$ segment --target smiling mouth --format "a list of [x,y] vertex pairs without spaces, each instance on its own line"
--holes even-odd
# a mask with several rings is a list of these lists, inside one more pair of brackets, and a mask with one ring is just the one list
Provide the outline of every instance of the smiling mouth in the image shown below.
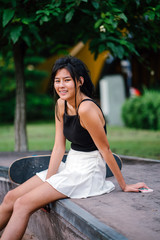
[[63,90],[58,92],[61,94],[66,94],[68,92],[65,90]]

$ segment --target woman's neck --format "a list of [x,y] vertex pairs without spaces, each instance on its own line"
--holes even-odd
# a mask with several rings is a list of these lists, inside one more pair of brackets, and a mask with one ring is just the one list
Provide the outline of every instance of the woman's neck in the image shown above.
[[80,93],[76,95],[76,100],[75,102],[75,98],[71,100],[68,100],[67,102],[72,108],[77,109],[78,106],[83,99],[87,98],[87,96],[82,93]]
[[87,96],[82,93],[78,94],[77,93],[76,100],[75,102],[75,98],[72,100],[68,100],[67,103],[69,110],[71,113],[72,114],[76,113],[77,111],[77,109],[80,103],[83,99],[87,98]]

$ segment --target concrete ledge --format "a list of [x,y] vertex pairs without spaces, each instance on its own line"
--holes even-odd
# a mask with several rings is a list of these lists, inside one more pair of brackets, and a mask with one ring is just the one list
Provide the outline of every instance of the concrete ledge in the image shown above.
[[94,240],[101,239],[107,240],[108,239],[119,240],[121,239],[126,240],[127,238],[117,232],[112,228],[102,223],[95,217],[68,199],[63,199],[65,200],[60,200],[55,203],[54,208],[55,212],[57,213],[65,219],[70,223],[77,229],[90,239]]
[[[32,237],[37,236],[36,240],[49,240],[53,239],[61,240],[74,239],[72,240],[107,239],[126,239],[125,237],[131,240],[135,240],[135,232],[136,234],[136,239],[140,240],[144,239],[148,240],[153,239],[159,239],[160,207],[159,209],[160,191],[159,185],[160,183],[159,175],[160,176],[159,160],[140,158],[125,156],[121,156],[124,163],[122,170],[124,178],[127,183],[134,183],[138,181],[143,181],[153,189],[153,193],[145,194],[126,193],[124,194],[119,187],[115,178],[111,177],[111,181],[115,184],[116,188],[111,194],[106,194],[96,197],[84,199],[67,199],[51,204],[51,212],[47,213],[40,210],[33,214],[30,220],[28,229]],[[3,198],[5,193],[12,188],[15,187],[8,179],[8,168],[0,167],[0,203]],[[9,167],[7,164],[17,158],[16,154],[13,155],[11,160],[6,153],[6,157],[1,159],[1,165]],[[107,226],[110,226],[108,230]]]
[[[79,206],[68,199],[63,199],[51,204],[51,213],[45,213],[40,210],[33,214],[30,220],[29,225],[29,229],[33,234],[37,236],[39,240],[59,239],[64,240],[78,239],[87,240],[91,239],[94,240],[127,240],[127,238],[117,232],[112,228],[102,223],[95,217]],[[0,167],[0,193],[1,191],[0,202],[7,191],[15,187],[16,185],[11,183],[8,178],[8,167]]]
[[123,161],[128,161],[126,162],[130,161],[133,161],[138,162],[136,161],[143,162],[148,163],[146,162],[153,163],[160,163],[160,160],[146,158],[142,158],[133,156],[119,155]]
[[0,176],[1,178],[5,178],[8,179],[8,167],[6,167],[0,166]]

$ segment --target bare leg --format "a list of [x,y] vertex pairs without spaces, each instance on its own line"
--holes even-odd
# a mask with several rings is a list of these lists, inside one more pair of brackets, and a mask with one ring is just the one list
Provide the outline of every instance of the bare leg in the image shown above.
[[0,231],[5,227],[9,220],[12,214],[14,204],[17,199],[33,189],[38,186],[44,183],[38,178],[40,177],[34,176],[23,184],[12,190],[8,192],[4,198],[4,199],[1,205],[0,206]]
[[56,190],[50,185],[46,182],[41,185],[24,195],[18,199],[16,201],[14,205],[13,213],[7,225],[3,234],[2,235],[1,240],[11,240],[9,239],[15,240],[21,240],[25,232],[29,219],[29,218],[33,212],[42,207],[50,202],[54,201],[59,199],[66,198],[66,196]]

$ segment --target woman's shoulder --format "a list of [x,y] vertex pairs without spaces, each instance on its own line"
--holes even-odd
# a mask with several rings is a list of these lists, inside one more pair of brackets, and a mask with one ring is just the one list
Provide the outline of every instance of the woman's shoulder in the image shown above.
[[94,122],[98,122],[99,120],[101,121],[103,126],[105,125],[105,118],[103,113],[100,107],[94,100],[90,99],[89,101],[86,100],[82,102],[81,103],[79,107],[78,114],[79,115],[82,122],[82,123],[87,122],[93,123]]
[[84,114],[91,112],[99,111],[98,110],[97,105],[93,99],[88,98],[83,100],[82,101],[81,103],[80,103],[78,111],[79,115]]

